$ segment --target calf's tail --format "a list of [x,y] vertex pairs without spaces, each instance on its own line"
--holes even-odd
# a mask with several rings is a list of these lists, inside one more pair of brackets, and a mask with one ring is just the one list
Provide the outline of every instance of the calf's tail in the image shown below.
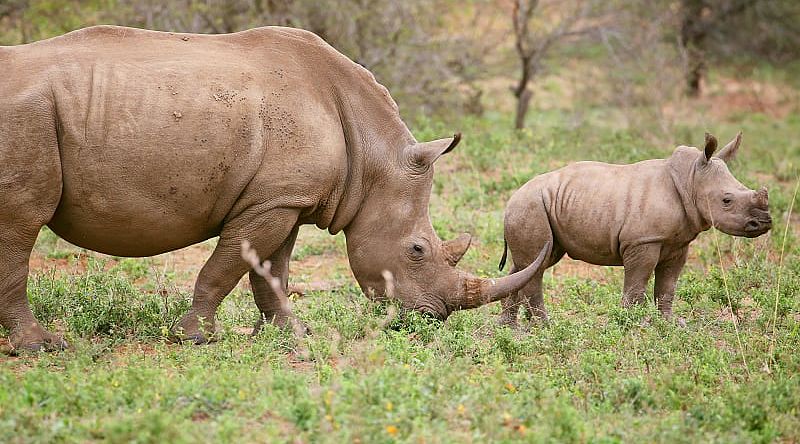
[[506,239],[504,237],[504,249],[499,265],[499,270],[501,271],[503,270],[506,263],[508,251],[508,247]]

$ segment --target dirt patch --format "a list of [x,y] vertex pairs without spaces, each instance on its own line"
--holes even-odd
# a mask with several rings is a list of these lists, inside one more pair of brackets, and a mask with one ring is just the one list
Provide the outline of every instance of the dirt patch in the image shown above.
[[722,78],[708,85],[706,92],[699,101],[707,105],[711,115],[716,119],[722,120],[734,114],[755,112],[764,114],[774,118],[782,119],[798,109],[798,102],[800,98],[795,90],[788,86],[777,83],[767,83],[752,79]]
[[88,259],[87,254],[79,253],[67,258],[49,258],[39,252],[33,251],[29,262],[30,272],[57,270],[70,274],[81,274],[86,272]]
[[290,290],[301,294],[310,291],[329,291],[340,287],[353,278],[352,273],[350,272],[348,260],[345,256],[333,253],[326,253],[328,254],[310,256],[300,260],[290,263]]
[[565,277],[570,277],[591,279],[603,283],[610,281],[613,269],[610,267],[594,265],[565,256],[558,264],[551,268],[552,272],[554,278]]
[[312,372],[315,368],[315,363],[306,356],[295,352],[291,352],[287,357],[287,362],[292,369],[298,371]]
[[197,276],[206,261],[210,256],[213,250],[213,246],[205,242],[153,257],[154,266],[162,268],[164,272],[175,272],[175,278],[174,284],[185,289],[192,289]]

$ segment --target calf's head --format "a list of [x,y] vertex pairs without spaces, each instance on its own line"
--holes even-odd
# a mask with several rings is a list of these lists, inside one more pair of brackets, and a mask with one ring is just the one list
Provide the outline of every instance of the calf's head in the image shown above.
[[355,218],[345,229],[349,261],[356,279],[365,293],[377,298],[388,297],[399,300],[404,308],[415,309],[443,320],[455,310],[473,308],[506,297],[509,293],[517,291],[531,279],[540,266],[549,247],[542,251],[538,260],[526,268],[512,275],[496,279],[481,279],[457,269],[456,265],[468,249],[471,239],[468,233],[449,241],[443,241],[436,235],[430,220],[428,208],[433,178],[433,164],[436,159],[452,150],[459,143],[460,135],[450,138],[410,145],[399,151],[397,159],[383,159],[376,168],[380,173],[370,179],[372,183]]
[[704,150],[697,154],[694,163],[694,173],[692,186],[698,211],[709,224],[724,232],[735,236],[754,237],[760,236],[770,230],[772,222],[769,212],[767,188],[762,188],[757,191],[749,189],[739,182],[729,171],[726,163],[735,156],[740,146],[742,137],[741,132],[714,156],[718,143],[715,137],[706,133]]

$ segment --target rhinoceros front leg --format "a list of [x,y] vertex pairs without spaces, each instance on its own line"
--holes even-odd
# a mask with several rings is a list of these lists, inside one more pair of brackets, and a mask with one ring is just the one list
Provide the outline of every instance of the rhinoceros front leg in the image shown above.
[[[292,312],[282,307],[281,299],[263,277],[251,270],[249,276],[255,302],[259,310],[259,316],[253,330],[253,336],[259,332],[265,320],[281,327],[289,327],[294,316]],[[269,258],[272,275],[280,279],[280,284],[285,295],[288,285],[289,262],[299,229],[297,225],[278,250]],[[297,324],[303,331],[308,330],[303,326]]]
[[660,245],[656,244],[644,244],[627,248],[623,254],[624,278],[624,286],[622,303],[623,307],[629,307],[635,304],[641,304],[646,300],[645,294],[648,283],[651,276],[659,259],[660,251]]
[[269,257],[278,250],[291,233],[298,219],[298,211],[294,209],[273,209],[266,212],[246,211],[240,216],[227,222],[221,233],[217,246],[209,259],[199,273],[190,310],[177,324],[172,339],[178,342],[187,341],[200,344],[215,340],[215,314],[221,302],[251,268],[241,257],[242,241],[247,239],[261,257]]
[[40,227],[31,227],[27,229],[11,228],[0,224],[0,325],[10,330],[11,353],[15,353],[20,350],[37,351],[45,350],[50,351],[66,348],[67,344],[62,338],[45,330],[34,316],[28,303],[27,292],[27,280],[29,269],[29,257]]
[[657,307],[664,318],[669,319],[672,317],[672,306],[676,287],[678,279],[687,259],[688,249],[688,245],[674,256],[664,261],[658,263],[655,269],[655,277],[654,300]]

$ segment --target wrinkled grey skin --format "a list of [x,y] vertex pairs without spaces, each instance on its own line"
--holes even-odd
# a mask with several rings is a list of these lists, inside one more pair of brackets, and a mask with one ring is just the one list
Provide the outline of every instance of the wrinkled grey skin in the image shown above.
[[[516,325],[519,305],[524,305],[528,313],[543,321],[547,319],[541,285],[544,270],[558,262],[564,255],[593,264],[624,266],[623,306],[645,302],[645,292],[650,276],[655,272],[655,303],[663,316],[670,319],[676,284],[686,260],[689,245],[699,233],[713,227],[734,236],[757,237],[771,229],[767,190],[750,191],[733,177],[725,163],[736,154],[741,142],[741,133],[713,157],[718,141],[707,133],[704,150],[683,146],[678,147],[669,158],[644,161],[629,165],[617,165],[595,162],[579,162],[534,178],[512,195],[505,212],[505,239],[513,260],[512,272],[526,266],[544,245],[552,241],[552,248],[535,278],[516,294],[503,300],[501,324]],[[501,269],[506,259],[504,252]]]
[[350,266],[366,294],[384,296],[384,270],[393,274],[393,296],[406,308],[421,310],[443,319],[455,310],[476,307],[518,290],[535,274],[537,265],[502,279],[478,279],[454,268],[470,244],[468,234],[448,243],[438,239],[427,214],[435,160],[456,146],[457,137],[419,144],[401,120],[395,102],[369,72],[343,56],[311,32],[271,26],[228,35],[192,35],[103,26],[76,31],[53,39],[15,47],[0,47],[0,244],[0,323],[11,331],[12,346],[24,349],[57,349],[65,346],[63,339],[41,328],[29,308],[26,293],[29,255],[41,226],[46,225],[63,238],[82,247],[117,256],[151,256],[220,236],[218,244],[199,274],[190,311],[179,321],[176,338],[202,343],[213,338],[214,318],[220,302],[247,272],[262,318],[284,326],[291,317],[269,285],[240,257],[242,240],[248,240],[260,256],[273,262],[272,272],[286,288],[289,259],[300,224],[314,224],[333,233],[345,230]]

